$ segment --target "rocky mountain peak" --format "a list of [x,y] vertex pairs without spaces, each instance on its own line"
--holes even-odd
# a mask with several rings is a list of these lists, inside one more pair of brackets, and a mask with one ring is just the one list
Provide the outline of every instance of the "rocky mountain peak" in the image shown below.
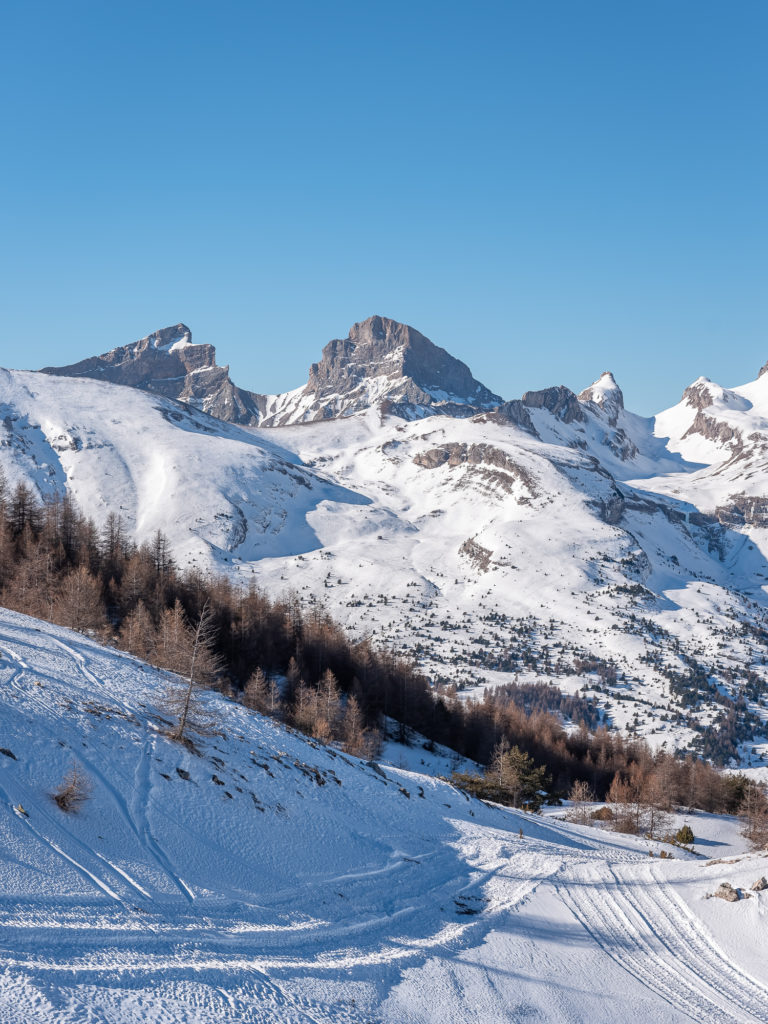
[[522,404],[532,409],[544,409],[566,424],[576,421],[581,423],[586,419],[576,395],[565,386],[560,385],[541,390],[525,392],[522,397]]
[[45,367],[41,372],[64,376],[90,376],[98,379],[140,387],[153,379],[159,380],[182,376],[191,371],[216,367],[214,346],[207,344],[192,344],[192,332],[183,322],[156,331],[133,343],[115,348],[101,355],[87,358],[76,363],[61,367]]
[[374,406],[383,406],[384,410],[411,419],[438,413],[456,416],[470,416],[499,405],[502,400],[476,380],[467,366],[410,326],[382,316],[373,316],[352,326],[346,339],[334,339],[323,348],[321,360],[311,366],[307,385],[300,391],[277,397],[270,403],[264,425],[304,422],[347,416]]
[[624,409],[623,394],[611,371],[604,371],[596,381],[578,395],[578,399],[583,402],[591,401],[602,407],[609,403]]
[[615,427],[619,412],[624,409],[624,401],[623,394],[612,372],[604,371],[596,381],[578,395],[578,401],[583,402],[591,402],[598,406],[608,415],[609,423]]
[[476,381],[467,366],[408,325],[380,316],[374,316],[352,326],[347,339],[332,341],[324,348],[322,362],[313,365],[309,380],[337,380],[385,378],[394,381],[400,378],[409,378],[433,400],[429,404],[444,402],[470,403],[489,407],[502,401]]
[[694,408],[701,410],[710,406],[713,402],[712,383],[707,377],[700,377],[684,390],[681,401]]
[[192,343],[192,331],[183,322],[156,331],[131,344],[115,348],[104,354],[88,358],[67,366],[43,368],[42,372],[59,376],[88,377],[107,382],[139,388],[189,403],[219,418],[238,423],[255,425],[260,419],[259,405],[260,397],[238,388],[230,380],[227,367],[217,366],[214,345]]
[[134,348],[138,350],[150,349],[169,351],[192,345],[192,332],[185,324],[180,323],[173,326],[160,329],[136,342]]

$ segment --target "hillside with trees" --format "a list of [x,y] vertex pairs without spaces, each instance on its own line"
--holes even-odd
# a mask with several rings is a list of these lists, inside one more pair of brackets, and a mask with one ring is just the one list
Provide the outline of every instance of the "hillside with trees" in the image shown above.
[[[147,544],[137,546],[128,536],[118,515],[110,515],[101,532],[66,496],[41,503],[23,482],[11,490],[0,481],[0,601],[11,609],[85,632],[187,680],[186,706],[195,686],[214,687],[260,712],[282,720],[317,740],[337,742],[353,755],[375,755],[384,723],[394,721],[398,738],[406,743],[413,732],[488,767],[489,798],[517,804],[536,804],[541,789],[566,797],[574,783],[584,782],[598,798],[626,794],[654,805],[653,792],[662,793],[664,802],[734,812],[745,797],[743,789],[694,756],[679,759],[667,752],[652,754],[646,743],[600,726],[593,707],[582,698],[563,698],[554,687],[502,687],[486,690],[481,699],[462,698],[453,688],[433,687],[412,662],[366,640],[352,640],[319,604],[307,612],[294,595],[269,595],[253,585],[238,588],[229,578],[176,567],[161,531]],[[508,785],[510,749],[535,777],[535,785]],[[576,728],[564,728],[562,712],[578,723]]]

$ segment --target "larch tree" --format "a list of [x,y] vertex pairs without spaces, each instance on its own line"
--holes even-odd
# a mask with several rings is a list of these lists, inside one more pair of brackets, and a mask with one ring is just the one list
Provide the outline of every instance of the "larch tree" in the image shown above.
[[66,574],[64,578],[54,609],[54,619],[62,625],[81,631],[95,631],[103,629],[106,625],[100,581],[91,574],[84,564]]
[[566,814],[567,820],[584,825],[590,825],[590,817],[589,804],[593,802],[595,798],[593,791],[587,782],[582,780],[577,780],[572,786],[569,795],[571,806]]
[[194,630],[184,626],[187,637],[187,646],[189,657],[187,682],[181,694],[179,724],[171,736],[180,742],[184,742],[188,726],[200,729],[207,725],[193,699],[197,687],[210,681],[219,667],[215,653],[216,627],[211,607],[206,600]]
[[143,601],[139,600],[133,609],[123,620],[119,634],[121,646],[130,653],[143,660],[148,661],[152,659],[156,641],[156,629],[151,616]]

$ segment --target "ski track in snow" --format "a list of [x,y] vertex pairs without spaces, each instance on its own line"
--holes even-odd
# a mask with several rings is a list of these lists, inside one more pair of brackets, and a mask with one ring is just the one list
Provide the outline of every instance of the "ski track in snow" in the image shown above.
[[615,865],[602,870],[591,865],[584,869],[574,871],[567,882],[556,885],[558,893],[603,950],[630,973],[672,1005],[701,1024],[733,1024],[740,1022],[768,1021],[768,989],[742,971],[718,949],[684,905],[670,893],[668,883],[655,875],[649,866],[640,872],[623,871]]
[[[649,862],[642,842],[471,801],[445,783],[387,766],[384,774],[221,701],[226,727],[194,756],[156,731],[151,712],[164,676],[66,631],[0,611],[0,744],[16,756],[0,760],[0,1024],[217,1024],[221,1021],[291,1024],[412,1024],[617,1021],[714,1024],[768,1022],[768,977],[754,977],[731,956],[677,893],[661,861]],[[73,755],[91,780],[94,794],[79,814],[63,815],[48,795]],[[675,862],[676,870],[710,885],[699,861]],[[761,895],[722,910],[729,915],[762,911]],[[607,989],[595,1003],[596,970]],[[30,817],[12,812],[20,802]]]

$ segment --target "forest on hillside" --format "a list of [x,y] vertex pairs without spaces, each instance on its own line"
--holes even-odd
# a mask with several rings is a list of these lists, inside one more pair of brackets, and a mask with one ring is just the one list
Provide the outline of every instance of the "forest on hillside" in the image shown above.
[[[567,795],[575,783],[583,783],[598,799],[622,785],[636,795],[708,810],[735,811],[744,798],[745,780],[735,782],[696,757],[651,752],[644,740],[623,736],[599,724],[594,706],[582,698],[564,698],[554,687],[509,685],[485,691],[481,700],[466,699],[444,687],[433,688],[414,663],[366,640],[351,639],[319,603],[306,610],[294,594],[270,595],[253,584],[243,588],[226,578],[176,566],[161,531],[147,544],[135,545],[118,515],[110,514],[100,531],[66,495],[43,501],[23,482],[12,489],[0,478],[0,600],[5,607],[87,633],[181,677],[189,677],[193,656],[195,683],[210,686],[317,739],[339,743],[351,754],[374,756],[384,722],[395,722],[399,740],[408,742],[413,732],[490,767],[501,749],[515,749],[543,772],[537,778],[550,794]],[[567,730],[553,706],[576,725]]]

